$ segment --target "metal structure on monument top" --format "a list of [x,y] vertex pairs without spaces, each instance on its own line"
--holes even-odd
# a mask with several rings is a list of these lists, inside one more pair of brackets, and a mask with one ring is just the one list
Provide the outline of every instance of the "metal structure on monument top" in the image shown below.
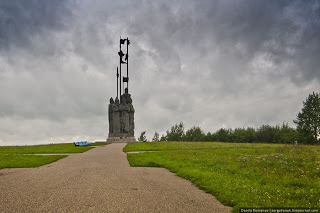
[[[110,102],[108,107],[109,127],[109,133],[107,141],[112,143],[119,142],[125,142],[127,143],[136,142],[134,135],[134,127],[135,129],[134,120],[134,115],[135,111],[132,103],[132,99],[130,94],[128,90],[129,80],[129,55],[128,51],[130,43],[129,38],[123,39],[120,36],[120,45],[119,43],[120,51],[118,52],[119,58],[119,67],[117,67],[117,75],[116,73],[117,81],[117,94],[115,100],[111,97]],[[126,65],[126,77],[122,72],[123,65]],[[122,47],[126,45],[126,52],[123,52]]]
[[[119,63],[120,73],[120,77],[119,74],[119,70],[117,66],[117,98],[120,89],[120,98],[122,94],[122,87],[124,91],[124,84],[125,82],[128,90],[129,90],[128,84],[129,82],[128,69],[129,71],[129,61],[128,63],[129,57],[129,53],[128,48],[129,50],[130,41],[128,38],[124,39],[123,40],[120,36],[120,51],[118,52],[119,58]],[[127,70],[126,68],[127,74],[126,72],[127,76],[126,77],[122,76],[122,64],[126,64]],[[126,54],[124,54],[121,48],[122,45],[125,45],[125,43],[127,47],[126,50]],[[121,80],[122,78],[122,82]]]

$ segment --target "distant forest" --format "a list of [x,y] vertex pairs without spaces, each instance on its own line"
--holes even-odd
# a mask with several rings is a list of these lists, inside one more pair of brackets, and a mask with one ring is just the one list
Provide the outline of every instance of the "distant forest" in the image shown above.
[[[310,94],[303,103],[302,111],[297,114],[297,118],[293,122],[297,125],[296,129],[288,126],[288,122],[281,125],[272,126],[268,125],[263,125],[257,129],[248,127],[246,128],[226,129],[222,128],[213,133],[209,132],[206,135],[200,127],[195,126],[185,131],[183,122],[176,124],[166,131],[166,134],[161,136],[160,139],[157,131],[155,133],[152,141],[212,141],[225,142],[248,143],[273,143],[290,144],[294,143],[307,144],[320,144],[320,94],[314,92]],[[146,140],[145,131],[141,133],[139,140],[144,141]]]
[[[156,131],[152,141],[192,141],[225,142],[248,143],[284,143],[291,144],[296,142],[299,140],[298,131],[295,129],[288,126],[288,124],[285,124],[273,126],[267,125],[263,125],[259,128],[255,129],[250,127],[246,128],[226,129],[222,128],[217,131],[213,133],[209,132],[206,135],[200,127],[196,126],[184,131],[184,126],[183,122],[178,123],[173,126],[168,130],[167,130],[165,135],[162,135],[159,139],[159,135]],[[300,143],[308,143],[308,141],[300,141]]]

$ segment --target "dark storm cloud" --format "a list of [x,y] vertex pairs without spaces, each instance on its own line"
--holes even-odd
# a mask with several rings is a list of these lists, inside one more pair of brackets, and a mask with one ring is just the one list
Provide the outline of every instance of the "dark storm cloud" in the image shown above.
[[[157,83],[152,85],[154,96],[162,98],[157,104],[169,110],[166,114],[177,120],[187,120],[182,114],[188,111],[187,107],[191,107],[194,111],[188,119],[196,121],[195,117],[200,116],[201,120],[211,123],[210,118],[221,124],[225,123],[230,127],[248,125],[256,126],[265,123],[285,122],[289,116],[294,117],[294,111],[288,116],[281,116],[281,109],[293,107],[292,102],[282,100],[287,95],[291,96],[289,87],[296,87],[290,83],[295,82],[297,87],[309,85],[313,79],[319,80],[320,73],[318,55],[320,55],[319,34],[320,29],[319,22],[319,1],[212,1],[166,2],[162,1],[154,3],[147,3],[136,10],[135,19],[128,20],[128,32],[142,39],[147,47],[144,59],[152,61],[155,66],[148,72],[159,72],[154,77],[159,82],[167,82],[157,88]],[[211,103],[222,105],[222,107],[210,107],[197,111],[202,104]],[[166,95],[172,97],[177,93],[176,98],[162,97],[163,91],[167,91]],[[229,99],[233,106],[228,110],[227,106]],[[285,94],[284,97],[276,95],[279,91]],[[223,112],[220,117],[213,112]],[[291,86],[283,88],[282,84]],[[164,118],[160,116],[155,120]]]
[[0,49],[9,48],[11,45],[21,47],[25,47],[29,45],[29,40],[34,34],[41,33],[42,30],[46,29],[55,30],[62,29],[64,26],[64,22],[68,17],[69,13],[65,6],[66,1],[52,1],[30,0],[2,0],[0,3]]
[[[320,22],[320,5],[319,1],[220,1],[203,3],[201,0],[197,6],[198,14],[202,11],[201,21],[203,24],[198,26],[198,32],[204,32],[205,35],[212,35],[214,41],[218,41],[220,49],[228,56],[234,57],[241,62],[247,62],[259,54],[266,54],[266,59],[271,63],[278,67],[287,63],[292,63],[295,65],[290,70],[286,70],[286,74],[290,75],[297,83],[303,80],[309,81],[313,78],[320,79],[319,62],[316,58],[320,53],[320,48],[319,44],[320,40]],[[279,69],[274,73],[270,73],[271,77],[283,75]]]
[[[217,77],[224,80],[235,78],[239,75],[246,75],[249,70],[260,70],[265,77],[271,81],[278,78],[289,77],[297,84],[304,84],[315,78],[319,80],[320,73],[318,55],[320,55],[319,37],[320,31],[320,8],[319,1],[195,1],[184,3],[175,1],[170,3],[162,1],[154,3],[147,2],[135,10],[134,18],[127,21],[128,32],[145,41],[154,50],[149,52],[154,62],[159,65],[158,71],[169,72],[171,70],[163,66],[164,64],[173,67],[172,71],[179,72],[182,60],[191,58],[199,63],[207,64],[207,69],[211,69],[212,77]],[[216,56],[212,57],[215,52]]]
[[211,1],[207,0],[199,1],[151,1],[139,0],[115,2],[100,0],[34,1],[0,1],[0,91],[7,91],[0,94],[0,142],[13,143],[22,139],[34,140],[67,141],[80,139],[85,137],[89,139],[106,138],[107,120],[107,103],[110,97],[115,97],[115,71],[118,64],[118,36],[127,36],[131,39],[130,52],[130,90],[136,111],[136,136],[145,129],[150,138],[155,130],[162,133],[177,122],[184,121],[187,127],[198,124],[206,131],[214,131],[221,127],[230,128],[248,126],[258,127],[263,124],[275,124],[293,120],[307,94],[319,88],[320,22],[320,1]]

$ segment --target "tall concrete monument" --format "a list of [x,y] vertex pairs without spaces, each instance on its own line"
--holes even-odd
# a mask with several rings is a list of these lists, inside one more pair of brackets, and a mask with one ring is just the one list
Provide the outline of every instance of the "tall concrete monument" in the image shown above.
[[[136,142],[134,135],[134,114],[135,110],[132,104],[132,99],[128,89],[129,78],[128,73],[129,63],[128,59],[129,59],[128,49],[130,42],[129,38],[123,39],[122,40],[120,36],[120,50],[118,53],[120,59],[119,62],[119,70],[117,66],[117,95],[115,101],[111,96],[110,101],[108,108],[109,128],[109,133],[107,141],[112,143],[117,142],[123,142],[127,143]],[[126,77],[122,75],[122,65],[126,65]],[[121,50],[121,46],[126,44],[126,54]],[[122,87],[124,88],[125,85],[126,87],[122,95]],[[118,95],[120,95],[120,102],[118,96]]]

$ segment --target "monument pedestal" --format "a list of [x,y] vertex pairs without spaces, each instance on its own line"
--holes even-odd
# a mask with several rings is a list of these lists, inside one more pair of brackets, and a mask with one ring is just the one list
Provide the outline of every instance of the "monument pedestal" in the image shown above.
[[109,133],[109,138],[108,136],[107,142],[112,143],[132,143],[137,142],[133,134],[127,133]]

